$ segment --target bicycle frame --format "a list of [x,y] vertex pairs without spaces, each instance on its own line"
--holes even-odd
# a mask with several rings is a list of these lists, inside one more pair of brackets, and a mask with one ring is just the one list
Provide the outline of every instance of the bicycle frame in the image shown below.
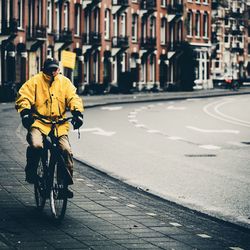
[[56,125],[61,124],[73,118],[71,117],[56,121],[47,121],[41,118],[36,118],[47,124],[52,124],[50,133],[48,136],[44,136],[44,148],[42,152],[41,159],[41,163],[38,167],[37,174],[37,180],[34,186],[35,190],[35,196],[36,202],[38,209],[42,210],[48,197],[50,200],[51,211],[54,219],[58,220],[62,220],[64,216],[66,210],[67,200],[67,196],[65,191],[69,185],[73,183],[71,176],[65,165],[65,163],[58,146],[59,142],[59,138],[55,134]]

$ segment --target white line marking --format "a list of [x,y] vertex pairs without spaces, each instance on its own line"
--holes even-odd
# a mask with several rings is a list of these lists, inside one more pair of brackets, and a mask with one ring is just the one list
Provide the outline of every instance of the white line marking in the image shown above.
[[165,109],[172,110],[186,110],[186,107],[176,107],[172,105],[170,106],[169,106]]
[[142,128],[144,128],[147,127],[143,124],[136,124],[135,127]]
[[237,247],[229,247],[229,249],[236,250],[245,250],[243,248]]
[[171,136],[169,137],[168,138],[168,139],[175,140],[182,140],[183,138],[176,136]]
[[169,223],[169,224],[174,226],[177,227],[181,227],[182,225],[178,223],[172,222]]
[[206,234],[198,234],[196,235],[202,238],[212,238],[212,237]]
[[115,196],[109,196],[111,199],[118,200],[119,198]]
[[85,184],[89,187],[93,187],[95,185],[91,184]]
[[105,193],[105,191],[100,189],[99,190],[95,190],[100,193]]
[[[229,123],[243,126],[248,127],[250,127],[250,125],[245,121],[241,121],[236,118],[233,118],[233,120],[231,116],[230,120],[225,118],[227,116],[223,114],[218,110],[218,107],[226,104],[232,101],[228,101],[221,103],[220,102],[222,101],[217,101],[207,104],[203,109],[203,111],[207,114],[212,117]],[[216,115],[212,113],[208,110],[212,105],[216,105],[216,107],[214,109],[216,113],[220,115],[221,116]],[[221,117],[222,116],[224,117]]]
[[129,119],[129,122],[136,123],[139,121],[135,119]]
[[120,107],[103,107],[101,108],[102,110],[115,111],[120,110],[124,107],[118,106]]
[[146,215],[152,216],[156,216],[156,214],[154,213],[146,213]]
[[207,129],[203,129],[191,126],[186,126],[186,128],[194,130],[199,132],[208,133],[229,133],[238,134],[241,132],[237,130],[229,130],[223,129],[223,130]]
[[158,130],[147,130],[148,133],[160,133],[160,131]]
[[135,205],[131,204],[127,204],[127,207],[133,208],[137,207]]
[[213,145],[200,145],[199,147],[201,148],[215,150],[221,149],[221,147]]
[[[110,131],[106,131],[100,128],[84,128],[79,130],[81,131],[79,132],[91,132],[93,134],[105,136],[111,136],[115,134],[116,134],[116,132]],[[77,133],[79,131],[74,130],[70,131],[73,133]]]

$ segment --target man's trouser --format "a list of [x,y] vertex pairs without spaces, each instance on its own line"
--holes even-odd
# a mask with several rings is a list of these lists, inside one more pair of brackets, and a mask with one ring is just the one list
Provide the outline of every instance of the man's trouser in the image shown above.
[[[27,159],[27,164],[26,169],[32,170],[31,169],[35,166],[37,166],[43,145],[43,135],[38,128],[34,128],[32,127],[29,131],[27,135],[27,142],[29,143],[29,147],[27,149],[27,155],[26,153]],[[59,148],[61,152],[66,165],[72,177],[73,175],[73,156],[71,148],[68,137],[67,135],[62,135],[64,136],[59,137]]]

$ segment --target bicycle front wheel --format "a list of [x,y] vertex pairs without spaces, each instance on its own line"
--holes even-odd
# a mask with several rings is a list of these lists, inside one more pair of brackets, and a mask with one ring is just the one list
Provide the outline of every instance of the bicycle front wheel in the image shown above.
[[37,174],[35,183],[34,184],[34,190],[36,205],[38,209],[38,210],[42,211],[45,205],[46,199],[46,172],[45,167],[43,164],[42,159],[40,159],[38,165],[36,173]]
[[62,170],[62,168],[57,162],[54,167],[52,184],[50,194],[50,203],[52,215],[54,219],[59,221],[63,219],[66,211],[67,203],[67,196],[66,194],[67,186],[64,181],[64,174]]

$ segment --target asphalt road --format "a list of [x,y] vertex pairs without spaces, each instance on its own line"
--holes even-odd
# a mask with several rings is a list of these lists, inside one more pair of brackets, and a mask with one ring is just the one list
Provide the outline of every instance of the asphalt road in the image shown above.
[[250,189],[250,171],[249,167],[250,159],[249,151],[250,133],[250,122],[249,113],[250,95],[238,96],[219,97],[203,99],[191,99],[175,101],[106,106],[89,109],[85,111],[85,127],[81,129],[82,135],[79,140],[76,133],[72,133],[71,138],[74,152],[76,157],[105,172],[128,183],[171,201],[222,219],[250,227],[250,221],[249,217],[250,207],[249,193]]

